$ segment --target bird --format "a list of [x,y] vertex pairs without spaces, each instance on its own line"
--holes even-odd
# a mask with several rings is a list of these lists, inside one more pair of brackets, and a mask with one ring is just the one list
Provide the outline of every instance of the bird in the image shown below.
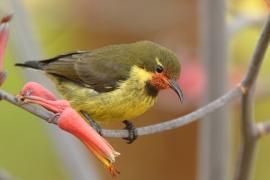
[[127,125],[125,129],[129,130],[129,137],[125,138],[131,144],[137,137],[137,130],[129,120],[137,117],[141,115],[154,105],[160,90],[167,89],[171,89],[175,91],[181,102],[183,101],[183,92],[177,82],[180,76],[181,66],[175,54],[169,49],[151,41],[144,40],[131,43],[109,45],[90,51],[79,51],[63,54],[49,59],[29,61],[15,64],[17,66],[34,69],[45,72],[53,82],[60,93],[65,99],[69,101],[72,107],[83,115],[99,131],[99,123],[106,122],[114,122],[121,121]]

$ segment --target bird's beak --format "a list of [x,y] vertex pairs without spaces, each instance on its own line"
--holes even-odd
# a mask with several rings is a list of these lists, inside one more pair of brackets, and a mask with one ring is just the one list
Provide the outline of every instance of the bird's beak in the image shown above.
[[183,102],[184,96],[183,92],[175,80],[168,80],[168,81],[170,88],[174,90],[180,99],[181,102]]

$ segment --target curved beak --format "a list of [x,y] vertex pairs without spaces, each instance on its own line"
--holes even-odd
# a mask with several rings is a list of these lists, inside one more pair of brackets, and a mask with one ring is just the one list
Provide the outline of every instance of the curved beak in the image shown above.
[[168,80],[168,81],[170,88],[174,90],[180,99],[180,100],[182,103],[184,99],[184,95],[183,92],[180,87],[175,80]]

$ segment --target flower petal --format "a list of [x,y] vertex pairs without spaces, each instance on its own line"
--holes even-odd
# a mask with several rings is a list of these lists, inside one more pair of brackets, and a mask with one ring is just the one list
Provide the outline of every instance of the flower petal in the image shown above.
[[0,20],[0,72],[3,72],[3,64],[4,50],[5,50],[8,38],[9,29],[8,28],[8,23],[11,19],[11,17],[13,16],[9,15],[4,17]]
[[115,161],[115,158],[121,154],[119,153],[113,149],[111,145],[102,137],[90,126],[86,123],[86,122],[76,111],[71,108],[68,108],[63,111],[58,120],[58,126],[62,129],[72,134],[80,139],[86,146],[107,168],[113,176],[117,174],[118,172],[112,163],[116,162]]
[[23,88],[20,93],[17,97],[27,103],[32,103],[37,104],[59,115],[59,117],[57,120],[57,124],[61,129],[66,131],[72,134],[81,140],[90,151],[96,156],[98,160],[100,160],[113,176],[117,175],[119,173],[116,169],[113,164],[115,162],[115,158],[121,154],[115,151],[111,145],[102,137],[88,124],[86,122],[70,105],[68,101],[64,100],[56,100],[55,96],[48,90],[41,85],[37,83],[33,82],[28,82]]

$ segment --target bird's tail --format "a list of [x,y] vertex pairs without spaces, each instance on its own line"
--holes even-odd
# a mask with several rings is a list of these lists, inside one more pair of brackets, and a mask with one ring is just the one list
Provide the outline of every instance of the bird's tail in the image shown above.
[[[23,63],[16,63],[15,66],[17,66],[29,68],[40,70],[44,70],[47,67],[52,63],[56,62],[60,59],[64,58],[69,59],[72,61],[75,60],[72,57],[74,55],[86,53],[89,53],[85,51],[75,51],[77,52],[72,52],[64,54],[59,55],[55,57],[47,59],[35,61],[27,61]],[[72,58],[65,58],[67,57],[71,57]]]
[[20,63],[16,63],[15,66],[23,67],[28,68],[40,70],[43,70],[45,65],[47,64],[40,62],[42,61],[26,61],[28,62]]

